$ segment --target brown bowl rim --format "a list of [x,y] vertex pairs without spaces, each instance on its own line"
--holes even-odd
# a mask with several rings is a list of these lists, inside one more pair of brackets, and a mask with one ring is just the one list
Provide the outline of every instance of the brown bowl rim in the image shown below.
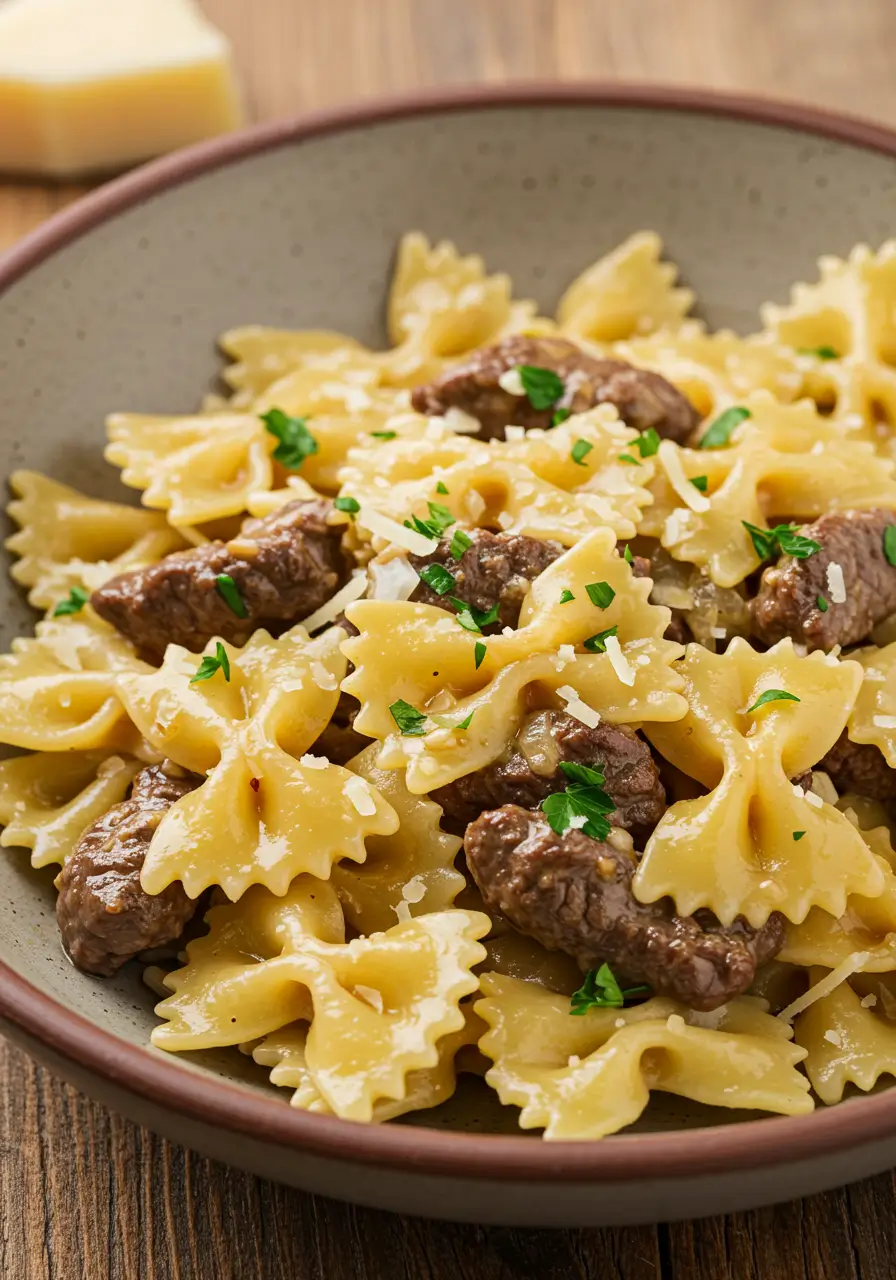
[[[152,1048],[132,1045],[57,1002],[0,961],[0,1016],[53,1055],[149,1102],[205,1124],[291,1150],[330,1159],[427,1175],[510,1181],[611,1182],[693,1177],[813,1159],[881,1140],[896,1133],[896,1089],[797,1117],[776,1117],[703,1129],[614,1137],[597,1142],[541,1142],[517,1136],[468,1135],[400,1125],[364,1125],[295,1110],[281,1101],[213,1077],[195,1075]],[[460,87],[350,104],[250,128],[178,152],[117,179],[59,213],[0,257],[0,300],[13,283],[61,249],[124,210],[206,172],[296,141],[421,114],[439,115],[468,109],[525,107],[600,106],[706,114],[798,131],[896,156],[896,132],[873,122],[793,102],[667,86],[580,82]]]

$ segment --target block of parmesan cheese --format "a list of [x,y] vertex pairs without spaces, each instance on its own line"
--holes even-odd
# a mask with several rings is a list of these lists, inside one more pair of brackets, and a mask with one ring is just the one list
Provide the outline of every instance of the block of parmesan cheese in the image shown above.
[[203,16],[192,0],[0,0],[0,171],[65,177],[119,169],[159,154],[233,129],[241,122],[241,109],[227,41]]

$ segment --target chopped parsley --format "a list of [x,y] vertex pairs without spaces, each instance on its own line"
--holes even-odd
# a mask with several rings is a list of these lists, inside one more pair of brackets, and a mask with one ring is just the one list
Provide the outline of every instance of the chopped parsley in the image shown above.
[[742,520],[742,525],[749,534],[755,550],[761,560],[772,558],[780,551],[797,559],[805,559],[819,551],[822,547],[819,543],[796,532],[796,526],[787,524],[778,525],[770,529],[763,529]]
[[239,618],[244,619],[248,616],[248,610],[239,589],[231,576],[227,574],[218,574],[215,580],[216,590],[230,610]]
[[607,638],[617,635],[618,631],[618,627],[614,626],[587,638],[582,642],[585,649],[590,652],[597,653],[606,653],[606,642]]
[[463,720],[454,726],[457,729],[465,730],[469,728],[473,718],[474,711],[471,711]]
[[449,551],[452,557],[457,561],[461,560],[465,552],[472,544],[472,539],[463,531],[459,529],[454,532],[449,548]]
[[615,803],[604,789],[605,777],[599,770],[575,762],[561,761],[560,768],[570,781],[565,790],[547,797],[540,805],[554,833],[562,834],[570,828],[580,829],[587,835],[598,840],[605,840],[612,828],[606,816],[615,811]]
[[573,593],[568,589],[564,589],[561,594],[559,600],[560,605],[573,601],[575,598]]
[[794,831],[792,834],[793,841],[798,842],[802,838],[803,838],[806,833],[805,831]]
[[437,594],[441,596],[456,588],[456,582],[454,576],[441,564],[434,563],[425,566],[419,573],[420,579]]
[[706,493],[708,488],[708,478],[705,474],[701,476],[693,477],[689,481],[696,489],[702,493]]
[[219,640],[216,644],[216,652],[214,656],[206,655],[202,659],[196,673],[190,681],[191,685],[198,682],[209,680],[220,670],[224,676],[226,682],[230,682],[231,674],[230,663],[226,650]]
[[290,416],[280,409],[275,408],[260,416],[268,432],[280,441],[273,454],[274,459],[290,470],[299,470],[306,458],[318,452],[318,442],[308,429],[304,418]]
[[578,439],[573,446],[570,455],[572,461],[578,465],[585,466],[584,459],[592,450],[594,446],[589,442],[583,439]]
[[563,407],[554,412],[552,419],[551,426],[555,427],[561,424],[571,416],[572,411],[569,408]]
[[436,491],[441,495],[448,495],[449,491],[443,482],[439,481],[436,487]]
[[640,986],[622,989],[608,964],[603,963],[598,970],[592,969],[587,972],[582,985],[570,998],[570,1015],[581,1016],[593,1008],[623,1008],[626,1000],[642,994],[650,994],[650,987]]
[[750,410],[742,406],[732,406],[719,415],[700,439],[698,447],[702,449],[715,449],[723,447],[729,444],[732,433],[739,424],[752,416]]
[[89,601],[89,592],[81,586],[75,586],[70,589],[68,597],[58,602],[53,611],[52,617],[54,618],[73,615],[79,613]]
[[896,567],[896,525],[889,525],[885,530],[883,536],[883,548],[886,559],[890,565]]
[[824,596],[820,595],[816,597],[816,605],[819,611],[823,613],[828,611],[829,606],[827,601]]
[[564,394],[564,383],[554,370],[537,366],[521,365],[517,368],[524,391],[532,407],[539,411],[549,410]]
[[634,563],[634,557],[629,544],[626,544],[623,554],[624,559],[631,567]]
[[487,646],[483,642],[477,641],[474,647],[474,659],[475,669],[478,670],[487,653]]
[[747,709],[747,714],[750,714],[759,708],[771,702],[781,700],[800,702],[800,698],[784,690],[770,689],[762,693],[755,703]]
[[372,437],[383,441],[387,441],[395,439],[397,434],[395,431],[390,431],[376,431],[369,433]]
[[390,713],[400,732],[404,736],[424,736],[426,732],[424,726],[427,716],[402,699],[398,700],[389,706]]
[[350,497],[337,497],[334,501],[334,506],[336,510],[349,514],[352,519],[360,510],[360,504],[357,499]]
[[481,634],[482,628],[493,623],[498,619],[499,609],[497,601],[488,611],[480,610],[453,596],[449,596],[448,601],[457,609],[457,620],[461,626],[470,631]]
[[606,609],[612,602],[616,595],[615,591],[608,582],[600,582],[587,584],[585,589],[592,604],[602,609]]
[[798,354],[813,356],[822,360],[832,360],[840,358],[839,354],[836,349],[828,345],[822,345],[812,348],[797,348]]
[[638,435],[630,442],[631,446],[637,448],[642,458],[649,457],[655,455],[658,451],[660,443],[660,437],[656,429],[651,427]]
[[619,455],[619,460],[632,465],[641,465],[639,460],[629,453],[624,453]]
[[428,501],[429,520],[424,521],[413,515],[410,520],[404,520],[405,526],[413,529],[432,540],[438,540],[446,529],[457,522],[448,508],[441,504]]

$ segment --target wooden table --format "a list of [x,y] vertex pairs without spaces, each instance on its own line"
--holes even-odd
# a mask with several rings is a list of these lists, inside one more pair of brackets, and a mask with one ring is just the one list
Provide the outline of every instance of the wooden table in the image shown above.
[[[698,1280],[891,1280],[896,1272],[896,1206],[891,1175],[801,1203],[694,1224],[563,1233],[473,1228],[411,1221],[313,1198],[206,1161],[108,1114],[0,1044],[0,1278],[11,1280],[413,1280]],[[792,97],[896,122],[896,9],[891,0],[540,0],[204,0],[203,7],[234,40],[252,115],[257,119],[421,86],[555,77],[642,80],[732,88]],[[0,250],[80,192],[74,187],[54,189],[36,185],[0,187]]]

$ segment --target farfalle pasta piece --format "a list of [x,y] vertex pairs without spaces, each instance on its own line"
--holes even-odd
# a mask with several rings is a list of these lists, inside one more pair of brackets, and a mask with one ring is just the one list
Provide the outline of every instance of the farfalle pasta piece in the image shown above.
[[[870,848],[845,816],[818,796],[807,794],[792,782],[826,754],[843,729],[861,680],[861,667],[816,653],[798,658],[789,638],[760,655],[743,639],[735,638],[724,655],[716,655],[693,643],[678,667],[684,678],[689,712],[674,724],[645,723],[644,732],[666,759],[711,790],[706,795],[672,804],[650,837],[633,882],[637,898],[647,903],[671,895],[681,916],[708,906],[725,925],[741,914],[755,927],[764,923],[773,910],[799,925],[814,905],[836,917],[844,914],[848,894],[876,897],[884,890],[884,876]],[[790,696],[755,705],[769,691]]]
[[387,931],[345,943],[339,901],[332,886],[303,874],[278,899],[257,885],[239,903],[213,908],[208,917],[210,934],[187,945],[187,965],[164,979],[173,994],[155,1009],[166,1022],[152,1033],[156,1047],[177,1051],[240,1043],[270,1034],[296,1021],[311,1022],[303,1052],[311,1083],[329,1110],[344,1118],[371,1121],[378,1100],[401,1102],[407,1097],[411,1073],[437,1068],[441,1038],[463,1030],[465,1018],[459,1002],[479,985],[471,970],[485,955],[477,939],[488,929],[488,917],[459,910],[439,911],[397,924]]
[[398,386],[412,386],[438,376],[447,363],[514,332],[543,332],[553,327],[550,322],[536,316],[536,303],[530,300],[513,300],[511,279],[504,273],[488,275],[480,255],[461,256],[451,242],[445,240],[433,245],[418,231],[402,236],[388,302],[388,331],[394,349],[382,356],[386,380]]
[[232,407],[247,407],[284,376],[305,368],[329,372],[343,370],[347,364],[356,360],[363,366],[369,354],[361,344],[347,335],[327,330],[285,330],[259,325],[249,325],[226,331],[219,339],[219,346],[232,361],[223,372],[222,377],[235,393],[230,402]]
[[845,261],[829,254],[819,259],[819,279],[815,284],[799,283],[792,288],[790,305],[766,304],[762,309],[763,323],[776,338],[802,353],[805,389],[827,410],[842,418],[857,417],[857,437],[871,442],[889,456],[893,456],[896,405],[896,241],[890,239],[876,253],[866,245],[857,245]]
[[[751,416],[737,427],[729,447],[716,449],[686,449],[666,440],[659,449],[660,479],[654,485],[655,505],[647,509],[638,531],[658,537],[673,557],[702,567],[719,587],[733,587],[758,567],[759,560],[743,521],[762,527],[775,516],[808,521],[828,512],[896,506],[896,480],[893,463],[875,455],[872,445],[859,441],[847,425],[821,417],[810,400],[782,406],[767,391],[756,391],[744,401]],[[701,475],[707,478],[706,492],[699,492],[687,482]]]
[[271,456],[278,443],[255,414],[226,412],[179,417],[164,417],[125,413],[112,414],[106,422],[109,442],[104,453],[108,462],[121,468],[122,483],[142,491],[143,505],[165,511],[174,526],[197,525],[244,512],[252,492],[270,489],[274,482],[274,465]]
[[88,608],[74,617],[37,623],[35,637],[13,639],[10,653],[0,656],[0,742],[28,750],[56,752],[110,748],[133,752],[139,739],[119,698],[117,680],[122,673],[150,671],[148,666],[136,658],[132,646]]
[[[877,997],[872,997],[873,1004],[853,990],[848,982],[841,982],[833,991],[812,1003],[795,1021],[795,1040],[807,1051],[804,1068],[818,1097],[827,1105],[839,1102],[850,1083],[867,1093],[883,1074],[896,1075],[896,1025],[884,1016]],[[812,980],[820,980],[824,970],[812,970]]]
[[183,540],[161,515],[117,503],[94,499],[37,472],[21,470],[13,473],[9,480],[16,497],[7,507],[8,516],[20,527],[4,544],[19,560],[9,569],[14,580],[29,588],[28,601],[35,608],[50,609],[67,597],[74,586],[94,590],[119,573],[149,564],[184,546]]
[[460,523],[475,527],[497,527],[508,533],[529,535],[570,545],[597,527],[611,527],[619,538],[633,537],[644,507],[653,500],[647,486],[654,474],[654,461],[648,458],[637,466],[619,459],[629,452],[635,432],[620,421],[613,408],[605,405],[573,418],[549,432],[531,431],[521,440],[483,442],[453,433],[436,422],[432,427],[410,427],[401,438],[381,446],[352,450],[341,472],[342,493],[361,502],[360,528],[364,527],[363,510],[370,509],[400,522],[414,514],[425,519],[430,500],[444,505]]
[[450,907],[465,884],[464,876],[453,867],[463,841],[439,828],[443,810],[434,801],[408,791],[403,770],[383,770],[375,766],[380,747],[374,743],[348,762],[347,768],[368,782],[398,815],[399,827],[393,834],[369,836],[366,843],[367,857],[363,864],[340,863],[333,867],[331,881],[340,897],[347,922],[361,934],[368,934],[387,929],[398,920]]
[[640,232],[631,236],[613,251],[590,266],[573,281],[563,295],[558,306],[557,317],[561,331],[571,337],[601,343],[612,343],[663,328],[676,329],[693,304],[695,294],[689,289],[675,285],[679,270],[672,263],[661,262],[662,242],[654,232]]
[[779,401],[786,404],[796,398],[803,386],[803,376],[798,366],[799,359],[792,350],[767,335],[744,338],[729,330],[708,333],[703,322],[687,321],[677,330],[664,329],[645,337],[638,337],[616,344],[612,354],[637,366],[653,370],[663,375],[684,393],[703,418],[711,418],[730,406],[740,404],[747,395],[757,389],[766,389]]
[[808,1083],[796,1069],[806,1052],[790,1041],[790,1027],[767,1014],[764,1002],[741,996],[710,1015],[698,1014],[672,1001],[658,998],[627,1009],[593,1009],[583,1016],[570,1016],[569,998],[512,978],[489,973],[481,977],[482,998],[476,1002],[476,1012],[490,1029],[479,1042],[480,1051],[494,1063],[485,1076],[504,1104],[521,1107],[520,1127],[542,1129],[547,1140],[594,1140],[614,1133],[636,1121],[648,1104],[651,1091],[670,1092],[709,1105],[770,1111],[794,1116],[813,1110]]
[[[153,837],[141,874],[146,892],[157,893],[178,879],[192,898],[215,883],[234,901],[256,882],[282,895],[294,877],[306,871],[325,879],[338,858],[364,861],[366,836],[395,832],[398,820],[393,810],[366,782],[322,757],[305,755],[327,725],[337,704],[345,663],[337,647],[345,632],[333,627],[314,641],[298,626],[277,639],[258,630],[241,650],[225,644],[231,678],[219,671],[211,678],[192,684],[200,659],[179,646],[169,644],[162,668],[149,674],[121,677],[119,695],[142,734],[162,755],[208,779],[169,809]],[[218,642],[211,641],[206,650],[213,657]]]
[[[461,1049],[475,1044],[482,1029],[478,1021],[468,1017],[463,1028],[441,1038],[437,1043],[438,1061],[434,1067],[410,1071],[405,1078],[405,1096],[400,1100],[379,1099],[374,1103],[371,1118],[372,1123],[382,1123],[408,1113],[437,1106],[452,1096],[456,1086],[456,1056]],[[252,1050],[252,1057],[258,1064],[270,1069],[271,1084],[294,1090],[290,1101],[293,1107],[319,1114],[334,1114],[317,1088],[307,1061],[308,1024],[296,1023],[266,1037]]]
[[[587,535],[537,577],[523,605],[517,631],[484,638],[463,628],[451,613],[425,604],[368,600],[349,605],[345,614],[361,634],[344,642],[343,651],[355,668],[342,687],[362,703],[354,724],[357,731],[384,743],[378,763],[381,768],[407,768],[407,786],[413,794],[426,792],[486,765],[499,756],[516,729],[537,686],[548,704],[557,703],[556,691],[563,688],[567,700],[578,698],[613,724],[679,718],[687,708],[679,693],[680,676],[670,667],[682,647],[663,638],[670,610],[648,604],[650,581],[635,579],[627,562],[616,551],[614,534],[606,528]],[[433,717],[424,736],[401,736],[389,707],[400,700]],[[583,642],[604,631],[612,632],[608,652],[582,652]],[[593,603],[586,588],[606,585],[608,602],[604,609]]]
[[863,669],[863,681],[848,721],[848,736],[853,742],[873,744],[880,750],[891,768],[896,768],[896,641],[881,648],[871,646],[851,652],[850,658],[860,663]]
[[37,868],[65,862],[84,830],[125,797],[131,781],[143,764],[132,758],[101,752],[70,751],[29,754],[0,762],[0,840],[1,846],[28,848],[31,852],[31,865]]

